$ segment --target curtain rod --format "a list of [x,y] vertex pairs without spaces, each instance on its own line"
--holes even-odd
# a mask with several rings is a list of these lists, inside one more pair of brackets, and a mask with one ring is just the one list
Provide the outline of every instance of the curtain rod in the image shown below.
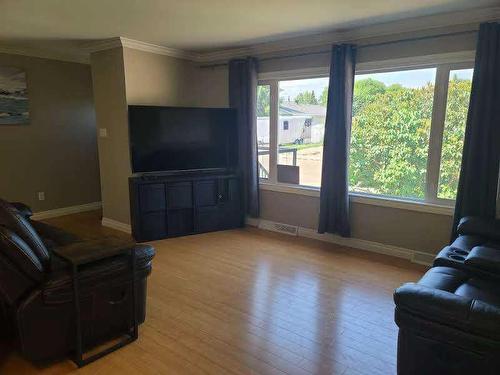
[[[362,44],[356,47],[356,49],[370,48],[400,43],[418,41],[437,38],[451,36],[465,35],[477,33],[477,30],[469,30],[465,31],[455,32],[436,34],[426,36],[401,39],[383,42],[374,43]],[[326,50],[322,50],[313,52],[307,52],[285,55],[271,57],[265,58],[258,58],[258,61],[268,61],[284,59],[297,57],[318,55],[331,54],[331,49]],[[221,63],[206,65],[201,65],[200,68],[210,68],[226,66],[228,65],[227,61],[226,63]]]

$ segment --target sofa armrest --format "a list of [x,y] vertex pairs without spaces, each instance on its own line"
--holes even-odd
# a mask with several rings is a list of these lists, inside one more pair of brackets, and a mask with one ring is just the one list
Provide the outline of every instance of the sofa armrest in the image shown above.
[[451,326],[470,333],[488,337],[495,339],[500,339],[500,308],[476,299],[472,299],[457,295],[453,293],[413,283],[409,283],[402,286],[395,291],[394,298],[397,309],[403,310],[408,313],[422,318],[428,320],[434,321],[446,326]]
[[10,202],[10,204],[18,210],[20,214],[26,218],[26,219],[30,218],[33,214],[33,213],[30,207],[25,204],[21,202]]
[[500,220],[489,219],[480,217],[472,216],[466,216],[461,219],[457,227],[457,232],[461,235],[475,235],[483,237],[492,240],[500,241]]
[[500,275],[500,250],[498,249],[482,246],[477,246],[473,248],[464,261],[465,265],[473,267],[478,269],[484,271]]

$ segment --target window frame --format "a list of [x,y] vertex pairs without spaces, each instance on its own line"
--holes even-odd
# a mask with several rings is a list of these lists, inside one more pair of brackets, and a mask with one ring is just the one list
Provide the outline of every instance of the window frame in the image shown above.
[[[427,163],[427,169],[425,185],[426,187],[424,199],[416,199],[408,197],[396,197],[384,195],[349,191],[350,198],[361,203],[408,209],[412,210],[452,215],[455,200],[439,198],[438,196],[442,146],[446,114],[450,74],[451,70],[474,69],[474,51],[467,51],[463,53],[456,53],[433,56],[424,56],[413,58],[370,62],[357,64],[355,75],[381,73],[428,68],[436,68],[436,74]],[[294,70],[260,73],[258,77],[258,85],[270,85],[270,123],[269,164],[269,179],[260,179],[260,189],[314,196],[319,196],[320,188],[312,186],[281,183],[277,181],[278,141],[277,137],[279,122],[279,81],[329,77],[329,67],[324,67]]]

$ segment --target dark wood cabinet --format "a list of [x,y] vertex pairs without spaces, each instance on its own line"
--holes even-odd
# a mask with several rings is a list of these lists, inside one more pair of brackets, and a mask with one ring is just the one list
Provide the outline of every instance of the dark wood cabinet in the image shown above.
[[138,176],[129,178],[132,224],[132,234],[137,241],[147,241],[170,237],[241,227],[244,221],[241,194],[241,182],[238,174],[218,173],[204,173],[202,174]]

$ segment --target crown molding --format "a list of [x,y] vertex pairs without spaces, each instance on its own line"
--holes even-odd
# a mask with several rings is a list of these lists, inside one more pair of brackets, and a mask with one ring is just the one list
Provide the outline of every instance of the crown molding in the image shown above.
[[42,49],[23,46],[5,45],[0,45],[0,53],[33,57],[62,61],[79,63],[84,64],[89,64],[90,62],[88,54],[83,51],[75,51],[69,52],[65,50],[46,49]]
[[92,53],[119,47],[132,49],[167,56],[183,59],[195,61],[199,59],[199,54],[197,53],[191,52],[173,48],[162,46],[140,41],[124,37],[116,37],[114,38],[85,43],[80,47],[89,53]]
[[195,61],[199,59],[199,53],[172,48],[157,45],[140,41],[122,37],[120,37],[121,43],[123,47],[153,53],[172,57],[189,60]]

